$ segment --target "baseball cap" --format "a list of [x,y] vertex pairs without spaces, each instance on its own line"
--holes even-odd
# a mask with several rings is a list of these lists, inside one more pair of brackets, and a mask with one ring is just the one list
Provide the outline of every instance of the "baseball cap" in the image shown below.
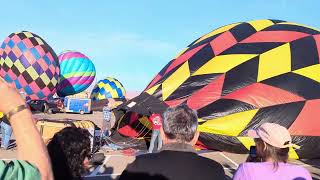
[[265,142],[272,146],[279,148],[285,148],[292,147],[296,149],[297,149],[301,148],[297,145],[292,143],[292,139],[288,130],[284,127],[278,124],[274,123],[265,123],[256,129],[252,129],[248,131],[248,136],[252,138],[260,138]]

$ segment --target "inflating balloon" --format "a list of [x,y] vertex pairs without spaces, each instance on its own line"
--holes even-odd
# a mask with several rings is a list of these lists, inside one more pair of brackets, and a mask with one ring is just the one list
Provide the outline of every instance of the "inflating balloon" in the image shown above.
[[95,101],[101,100],[109,98],[124,98],[125,96],[125,90],[123,86],[117,79],[109,77],[99,81],[98,82],[93,89],[91,95],[91,99]]
[[96,72],[95,67],[91,60],[86,56],[83,54],[79,52],[73,51],[68,51],[59,55],[58,57],[60,65],[60,81],[57,87],[57,94],[60,96],[64,96],[71,95],[82,92],[83,91],[89,87],[93,81],[95,77]]
[[[155,108],[154,101],[149,101],[150,97],[156,98],[162,105],[171,107],[181,104],[185,104],[198,111],[200,136],[199,143],[208,148],[231,152],[242,153],[248,152],[249,147],[254,144],[253,140],[246,136],[247,131],[266,122],[273,122],[287,127],[292,135],[294,143],[300,145],[301,149],[290,149],[290,157],[295,158],[311,158],[320,157],[320,124],[318,120],[318,115],[320,111],[320,34],[319,30],[299,24],[276,20],[257,20],[248,22],[230,24],[217,29],[199,38],[192,43],[162,69],[150,83],[142,94],[133,100],[140,109]],[[127,130],[131,127],[130,131],[140,132],[141,128],[137,129],[129,124],[134,120],[126,121],[122,117],[118,131],[121,133],[123,129]]]
[[56,91],[56,87],[59,77],[59,64],[57,56],[51,47],[39,36],[30,32],[24,31],[22,32],[10,34],[4,41],[0,49],[0,63],[1,67],[0,74],[8,83],[12,83],[20,92],[25,92],[27,96],[26,99],[46,99],[52,96]]

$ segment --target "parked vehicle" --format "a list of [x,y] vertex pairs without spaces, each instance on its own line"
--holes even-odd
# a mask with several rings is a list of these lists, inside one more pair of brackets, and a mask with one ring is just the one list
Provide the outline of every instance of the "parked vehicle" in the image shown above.
[[47,100],[49,101],[43,100],[34,100],[28,101],[28,105],[29,105],[31,111],[35,112],[39,112],[50,113],[48,114],[60,112],[63,108],[63,104],[61,99],[59,98],[54,98],[56,99]]
[[48,113],[52,113],[63,112],[64,106],[64,102],[63,104],[64,98],[55,98],[53,99],[48,100],[49,110],[48,108]]
[[91,99],[87,98],[74,98],[66,97],[64,100],[64,110],[65,112],[80,113],[80,114],[91,113]]

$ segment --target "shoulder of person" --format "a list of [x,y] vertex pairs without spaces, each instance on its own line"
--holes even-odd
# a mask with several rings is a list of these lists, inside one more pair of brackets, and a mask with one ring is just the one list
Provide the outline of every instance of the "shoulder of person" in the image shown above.
[[33,180],[40,180],[40,173],[38,169],[27,161],[19,160],[15,160],[8,162],[6,162],[2,160],[0,160],[0,173],[2,178],[6,179],[6,177],[15,177],[16,179]]
[[241,163],[238,167],[235,173],[234,172],[233,180],[238,180],[247,179],[246,174],[246,167],[247,163]]
[[136,157],[136,160],[139,161],[151,160],[156,159],[158,158],[160,154],[158,153],[146,153],[148,154],[143,154]]
[[257,168],[261,168],[259,167],[263,166],[264,163],[258,162],[246,162],[239,164],[238,169],[242,169]]
[[249,170],[247,169],[251,169],[254,168],[252,169],[259,168],[257,169],[261,168],[262,163],[256,162],[246,162],[239,164],[239,165],[236,171],[237,172],[244,172]]
[[287,166],[291,166],[292,170],[293,171],[297,172],[301,172],[301,174],[303,174],[307,177],[311,178],[310,172],[305,168],[299,165],[292,164],[288,163],[286,163]]
[[3,116],[2,119],[2,121],[8,125],[10,125],[10,123],[8,119],[7,120],[7,116]]
[[191,162],[196,164],[193,165],[196,166],[197,166],[197,171],[201,172],[202,176],[201,178],[204,179],[209,179],[206,177],[216,177],[213,179],[224,179],[226,178],[224,169],[222,165],[218,162],[214,160],[197,155],[199,156],[195,158],[199,159],[198,163],[197,161],[196,163],[195,159]]
[[204,163],[211,164],[211,165],[220,166],[223,170],[223,167],[220,163],[216,161],[199,155],[197,155],[199,160],[200,160]]
[[238,167],[234,175],[234,179],[239,179],[239,177],[246,177],[246,175],[248,172],[255,171],[255,170],[263,168],[265,166],[274,166],[271,164],[266,164],[262,162],[263,163],[259,162],[243,162],[245,163],[241,163]]
[[157,163],[151,163],[153,162],[157,162],[159,158],[158,159],[157,153],[152,153],[150,154],[145,154],[137,156],[135,160],[127,166],[126,170],[129,172],[136,172],[143,171],[147,168],[152,166],[153,165]]

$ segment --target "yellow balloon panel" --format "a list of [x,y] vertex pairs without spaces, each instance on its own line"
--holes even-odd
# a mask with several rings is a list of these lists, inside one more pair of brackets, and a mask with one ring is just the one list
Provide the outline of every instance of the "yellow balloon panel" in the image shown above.
[[146,91],[148,94],[152,95],[155,91],[160,85],[159,83],[158,85],[154,86]]
[[294,71],[292,72],[306,77],[307,77],[316,81],[320,83],[320,64],[316,64],[316,65],[311,66],[300,69]]
[[163,100],[166,100],[171,94],[173,92],[186,80],[190,77],[190,73],[189,68],[188,61],[187,61],[177,70],[168,78],[162,83],[162,86]]
[[258,75],[257,81],[259,82],[266,79],[279,75],[286,73],[291,71],[291,59],[290,46],[288,43],[281,46],[266,52],[260,55],[258,74]]
[[250,21],[248,22],[251,26],[255,28],[256,31],[259,31],[268,27],[274,24],[272,21],[268,20],[253,20],[255,21]]
[[222,117],[210,120],[200,125],[199,126],[199,131],[208,133],[224,135],[233,136],[238,136],[248,124],[254,116],[257,113],[258,109],[254,110],[246,111],[238,113],[237,113]]
[[208,62],[196,71],[192,76],[205,74],[220,73],[224,73],[237,66],[257,56],[256,54],[233,54],[231,55],[223,55],[217,56],[208,61]]

